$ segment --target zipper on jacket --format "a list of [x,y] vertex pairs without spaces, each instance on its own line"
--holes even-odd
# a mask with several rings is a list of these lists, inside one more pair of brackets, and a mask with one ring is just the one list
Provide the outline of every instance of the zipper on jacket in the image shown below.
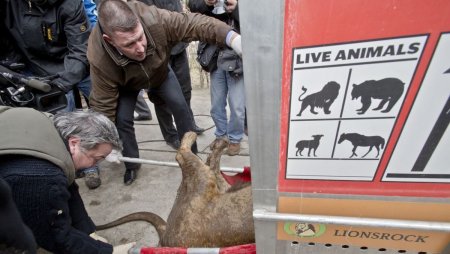
[[150,82],[150,78],[144,67],[142,63],[139,63],[140,66],[143,71],[147,77],[149,82]]

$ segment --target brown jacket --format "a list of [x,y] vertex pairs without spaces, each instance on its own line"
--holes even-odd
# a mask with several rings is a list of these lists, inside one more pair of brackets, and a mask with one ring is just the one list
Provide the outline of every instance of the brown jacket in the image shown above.
[[115,119],[119,88],[137,91],[154,87],[159,87],[168,76],[168,64],[171,48],[177,43],[181,41],[189,42],[195,40],[199,40],[224,46],[226,35],[232,28],[214,18],[192,13],[178,13],[156,8],[137,1],[127,2],[139,18],[147,38],[147,57],[141,62],[134,61],[122,55],[111,45],[104,40],[98,25],[94,28],[89,38],[87,55],[90,65],[90,71],[92,86],[89,103],[94,110],[102,113],[114,121]]

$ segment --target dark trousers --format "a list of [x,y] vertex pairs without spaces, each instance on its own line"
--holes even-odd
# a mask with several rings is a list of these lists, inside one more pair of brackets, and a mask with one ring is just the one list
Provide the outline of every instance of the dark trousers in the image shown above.
[[[174,72],[180,86],[185,101],[188,107],[190,116],[192,119],[194,125],[195,123],[194,118],[192,110],[190,106],[191,94],[192,89],[188,58],[186,50],[181,53],[176,55],[171,55],[169,64]],[[171,111],[171,107],[163,104],[158,103],[157,100],[153,100],[155,107],[155,112],[158,120],[162,135],[167,142],[172,142],[176,140],[181,140],[182,136],[179,136],[178,132],[179,133],[173,124],[173,115]],[[149,95],[150,100],[152,100],[153,95]]]
[[[192,129],[192,119],[189,108],[185,100],[179,83],[172,69],[169,66],[169,71],[167,79],[158,87],[149,89],[149,97],[155,96],[161,100],[158,100],[158,106],[168,110],[173,115],[177,129],[177,135],[182,138],[184,134]],[[123,149],[122,154],[126,157],[139,158],[139,151],[134,128],[134,115],[133,115],[139,91],[131,91],[124,89],[120,89],[119,94],[116,118],[116,124],[118,132],[123,144]],[[140,164],[124,162],[127,169],[138,169]],[[195,142],[192,147],[192,152],[197,153],[197,146]]]

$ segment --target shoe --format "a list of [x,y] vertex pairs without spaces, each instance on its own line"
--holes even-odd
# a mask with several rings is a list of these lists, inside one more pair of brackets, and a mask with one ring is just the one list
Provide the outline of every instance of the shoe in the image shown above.
[[194,125],[193,129],[192,131],[196,133],[198,135],[204,134],[202,133],[206,130],[205,129],[200,127],[195,124]]
[[174,150],[178,150],[180,148],[181,144],[179,140],[174,140],[176,141],[168,142],[166,140],[166,144],[173,148]]
[[231,143],[228,145],[227,154],[230,156],[234,156],[239,154],[240,150],[240,143]]
[[90,189],[94,189],[98,188],[101,184],[101,180],[99,176],[99,172],[97,167],[96,169],[91,169],[85,172],[84,173],[85,185]]
[[126,171],[124,175],[124,183],[125,185],[129,185],[133,183],[136,178],[136,171],[138,170],[134,169],[126,169]]
[[136,117],[134,117],[134,121],[145,121],[152,120],[152,116],[143,116],[139,115]]

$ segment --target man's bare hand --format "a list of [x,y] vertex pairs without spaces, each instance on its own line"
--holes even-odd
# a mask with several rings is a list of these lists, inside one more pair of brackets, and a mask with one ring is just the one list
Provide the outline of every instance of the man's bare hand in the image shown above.
[[227,0],[225,3],[225,7],[226,11],[230,13],[234,11],[238,3],[238,0]]

